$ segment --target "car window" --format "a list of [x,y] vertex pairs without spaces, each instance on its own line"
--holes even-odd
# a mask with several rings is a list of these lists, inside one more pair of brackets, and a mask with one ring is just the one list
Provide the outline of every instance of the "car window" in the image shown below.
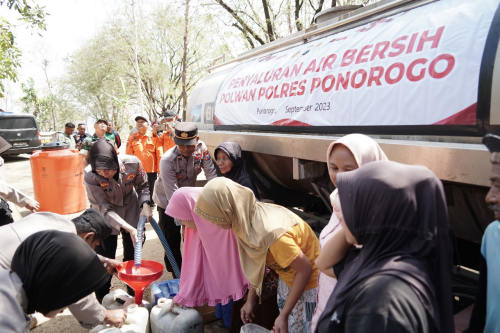
[[29,117],[23,118],[25,117],[21,117],[19,118],[0,118],[0,129],[15,129],[32,128],[36,128],[36,124],[33,118]]

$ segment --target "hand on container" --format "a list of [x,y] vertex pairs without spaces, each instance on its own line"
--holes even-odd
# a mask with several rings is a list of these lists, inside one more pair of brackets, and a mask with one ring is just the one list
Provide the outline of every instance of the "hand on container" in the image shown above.
[[26,205],[25,207],[31,211],[33,212],[37,211],[40,207],[39,201],[33,200],[27,204]]
[[276,318],[272,331],[274,333],[288,333],[288,318],[285,316],[281,314]]
[[150,221],[152,217],[153,213],[153,207],[146,202],[142,205],[141,215],[146,217],[147,221]]
[[104,264],[105,268],[110,275],[112,275],[116,273],[118,269],[118,267],[123,263],[114,259],[109,258],[105,258]]
[[122,309],[115,309],[113,310],[106,310],[106,314],[104,320],[105,323],[117,327],[121,327],[124,323],[127,317],[126,311]]
[[245,324],[253,322],[254,316],[254,310],[256,303],[256,298],[251,295],[251,290],[249,290],[249,296],[248,294],[247,300],[241,309],[240,312],[241,319],[243,322]]

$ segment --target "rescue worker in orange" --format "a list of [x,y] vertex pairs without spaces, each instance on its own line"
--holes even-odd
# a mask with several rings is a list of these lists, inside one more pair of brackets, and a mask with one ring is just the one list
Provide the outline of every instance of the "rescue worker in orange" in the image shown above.
[[[136,126],[138,131],[130,135],[127,141],[126,152],[127,155],[134,155],[139,159],[147,174],[148,185],[150,193],[153,194],[154,184],[157,178],[157,159],[156,154],[159,143],[158,137],[155,130],[154,133],[148,133],[149,123],[145,117],[139,115],[135,118]],[[150,198],[152,202],[152,197],[150,197]]]
[[161,119],[159,124],[153,127],[153,137],[157,136],[158,141],[156,152],[156,172],[159,173],[160,163],[161,158],[171,147],[175,146],[174,137],[174,128],[178,118],[176,113],[172,110],[168,110],[163,113],[163,118]]

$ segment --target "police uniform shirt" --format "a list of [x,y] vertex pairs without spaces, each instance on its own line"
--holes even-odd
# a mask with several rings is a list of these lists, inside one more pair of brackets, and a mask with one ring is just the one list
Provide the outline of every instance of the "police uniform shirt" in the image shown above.
[[29,332],[29,321],[24,312],[28,305],[28,300],[25,292],[23,288],[23,284],[18,275],[12,271],[0,269],[0,327],[2,328],[2,332]]
[[[4,244],[0,253],[0,269],[10,270],[13,256],[19,245],[28,237],[37,232],[47,230],[57,230],[77,234],[76,228],[74,223],[63,216],[55,213],[47,212],[37,212],[29,215],[15,222],[0,227],[0,244]],[[106,314],[106,309],[99,304],[94,293],[93,293],[68,306],[68,308],[81,325],[87,328],[91,328],[103,322]]]
[[136,156],[128,155],[119,155],[120,172],[118,180],[105,178],[91,171],[90,165],[85,168],[84,182],[86,186],[87,194],[91,207],[96,209],[104,216],[106,221],[113,230],[112,234],[117,235],[120,229],[120,225],[113,217],[112,212],[116,213],[128,223],[135,228],[137,225],[140,213],[140,205],[144,202],[150,200],[150,196],[146,174],[139,160]]
[[217,176],[215,167],[210,154],[204,142],[199,139],[194,152],[189,158],[185,158],[179,151],[177,146],[171,147],[163,156],[160,161],[160,171],[159,176],[155,184],[153,199],[158,206],[165,209],[171,197],[176,189],[185,186],[195,186],[196,178],[203,168],[207,180],[211,180]]

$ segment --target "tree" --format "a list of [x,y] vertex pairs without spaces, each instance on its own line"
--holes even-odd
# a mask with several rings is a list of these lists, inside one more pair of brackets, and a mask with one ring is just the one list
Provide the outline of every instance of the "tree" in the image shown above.
[[24,104],[24,111],[33,115],[35,118],[40,129],[47,131],[62,131],[64,123],[76,119],[78,112],[71,103],[70,104],[64,90],[58,91],[57,94],[50,93],[45,96],[41,96],[39,91],[35,89],[34,79],[30,78],[26,83],[21,83],[21,87],[24,94],[20,99]]
[[[15,37],[12,31],[13,25],[5,19],[0,16],[0,97],[4,96],[5,89],[4,84],[5,80],[17,81],[17,71],[20,65],[21,52],[16,46]],[[35,4],[28,0],[0,0],[0,6],[5,5],[10,9],[16,11],[19,17],[18,19],[26,23],[32,28],[39,30],[46,30],[45,21],[46,13],[43,8]]]
[[120,36],[122,32],[119,28],[107,23],[97,35],[85,44],[68,59],[67,74],[63,80],[63,84],[71,98],[81,106],[82,112],[96,119],[106,119],[113,120],[118,130],[124,123],[123,115],[127,106],[134,81],[133,69],[129,70],[125,68],[129,60],[127,52],[132,52],[131,45],[124,44]]
[[[250,48],[256,47],[305,29],[314,24],[314,18],[318,13],[324,9],[325,0],[263,0],[259,1],[245,0],[212,0],[220,6],[231,17],[229,20],[232,26],[237,29]],[[330,4],[332,8],[337,5],[360,4],[365,4],[378,1],[379,0],[332,0]]]
[[[139,109],[140,99],[144,100],[145,111],[151,121],[168,109],[172,109],[178,112],[182,109],[182,73],[184,68],[186,73],[185,90],[187,95],[202,76],[204,76],[211,59],[230,52],[226,40],[220,38],[217,33],[218,26],[215,17],[210,13],[193,10],[190,14],[197,17],[196,22],[189,23],[189,34],[187,38],[188,49],[183,47],[185,31],[183,11],[178,5],[169,3],[156,6],[142,16],[136,16],[138,37],[136,46],[134,26],[130,24],[130,15],[118,15],[111,21],[95,36],[70,57],[70,63],[65,81],[73,91],[74,99],[95,118],[114,119],[118,129],[129,117],[128,112]],[[141,96],[137,91],[137,71],[140,72]],[[183,65],[184,50],[186,50],[185,65]]]
[[184,26],[183,45],[182,68],[182,75],[181,73],[182,81],[182,115],[186,114],[187,110],[187,91],[186,78],[187,66],[188,44],[189,10],[189,0],[184,0],[186,1],[185,5]]

